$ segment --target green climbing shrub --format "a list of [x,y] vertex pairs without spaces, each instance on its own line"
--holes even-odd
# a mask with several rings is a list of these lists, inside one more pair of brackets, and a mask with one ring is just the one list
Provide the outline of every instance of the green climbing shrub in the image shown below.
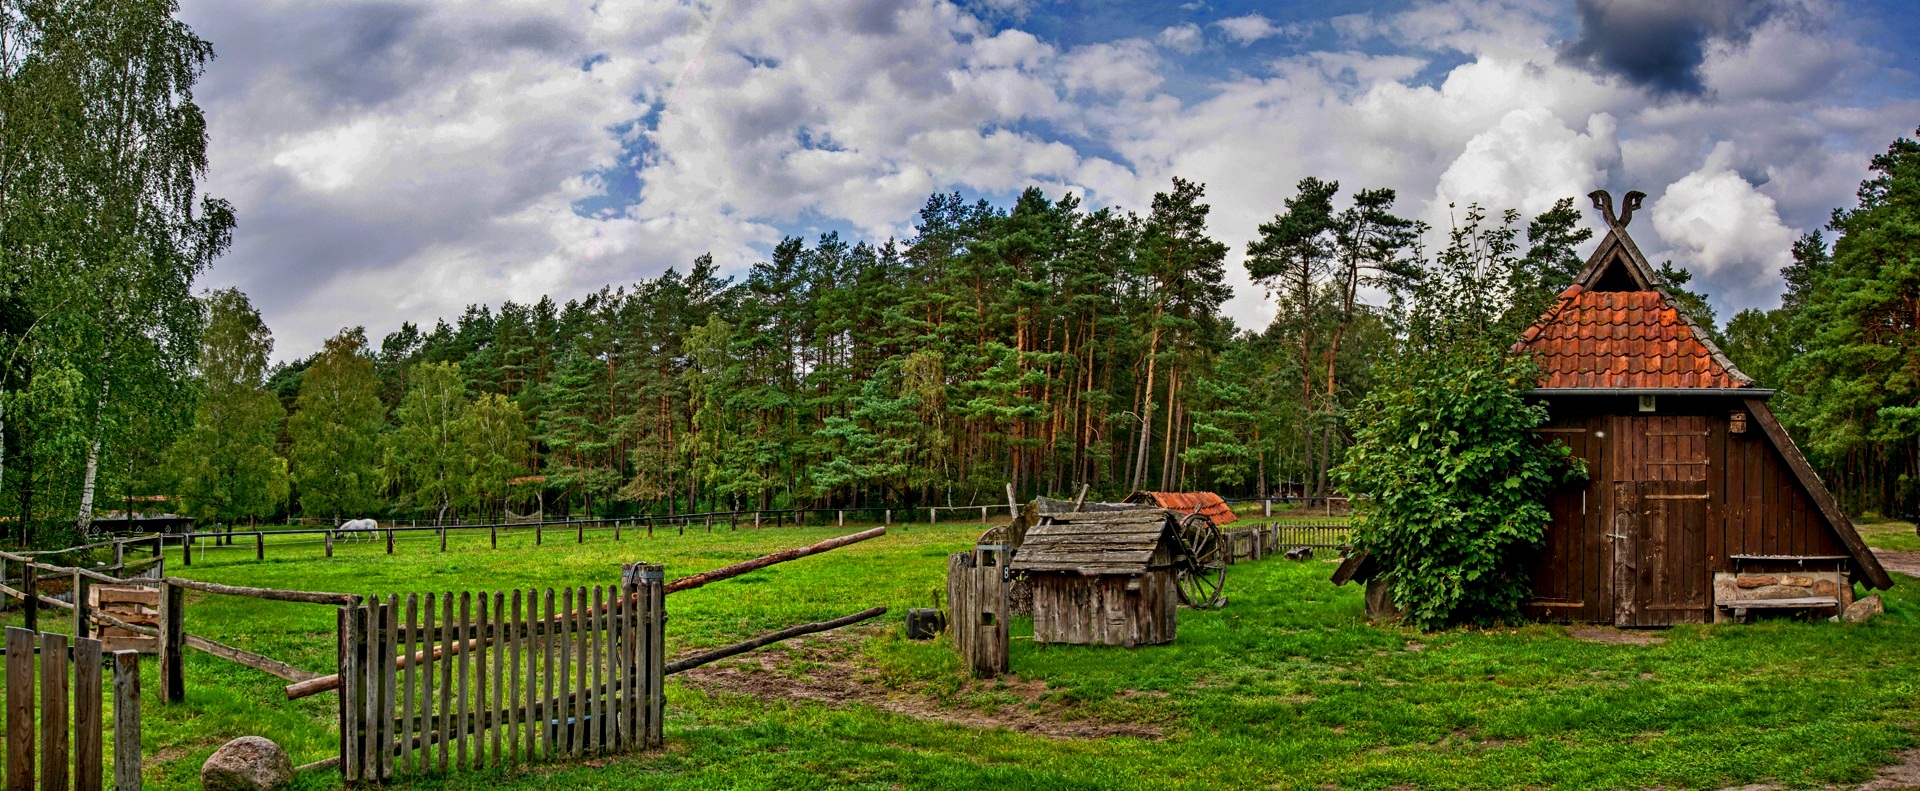
[[1507,315],[1512,296],[1500,284],[1521,281],[1509,275],[1525,263],[1514,255],[1512,214],[1504,226],[1484,231],[1476,208],[1415,289],[1401,351],[1383,365],[1376,386],[1350,416],[1355,438],[1333,478],[1355,501],[1354,547],[1371,555],[1408,622],[1429,630],[1464,623],[1483,624],[1514,620],[1529,591],[1528,569],[1550,519],[1548,498],[1557,486],[1585,477],[1584,463],[1570,456],[1564,443],[1543,441],[1533,431],[1548,419],[1544,405],[1529,402],[1525,394],[1538,377],[1533,359],[1510,351],[1517,319]]

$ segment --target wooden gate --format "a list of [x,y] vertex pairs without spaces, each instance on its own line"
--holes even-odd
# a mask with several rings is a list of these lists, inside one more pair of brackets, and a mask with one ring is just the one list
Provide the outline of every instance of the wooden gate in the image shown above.
[[377,597],[341,609],[341,768],[347,780],[385,780],[400,776],[585,756],[660,745],[663,707],[663,577],[660,565],[630,565],[622,585],[504,592],[457,593]]
[[1664,625],[1681,622],[1704,622],[1708,616],[1710,595],[1706,541],[1708,513],[1708,443],[1710,431],[1705,415],[1615,416],[1614,420],[1612,523],[1614,624],[1623,627]]
[[103,760],[106,726],[103,716],[103,678],[111,675],[113,702],[113,787],[125,791],[141,789],[141,738],[138,654],[132,650],[103,653],[102,641],[7,627],[5,641],[6,677],[6,788],[11,789],[69,789],[97,791],[103,787],[105,771]]

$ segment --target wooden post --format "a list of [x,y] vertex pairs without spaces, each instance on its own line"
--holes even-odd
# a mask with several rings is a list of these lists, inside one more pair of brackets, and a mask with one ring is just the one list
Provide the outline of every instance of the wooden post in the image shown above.
[[256,544],[256,560],[264,560],[264,532],[255,532]]
[[621,538],[621,522],[617,519],[613,521],[614,538],[617,543]]
[[497,549],[498,545],[498,529],[497,525],[489,525],[491,548]]
[[37,570],[32,562],[23,562],[22,590],[24,594],[23,603],[23,627],[30,631],[38,632],[38,619],[40,604],[37,592],[37,585],[38,577]]
[[335,536],[333,530],[330,529],[325,532],[325,556],[331,558],[334,553],[334,542]]
[[72,584],[74,615],[72,634],[74,638],[87,638],[91,635],[90,620],[89,588],[92,580],[77,570],[72,575]]
[[119,567],[124,566],[125,546],[125,541],[116,541],[113,543],[114,555],[114,566]]
[[159,681],[164,703],[184,701],[184,670],[183,651],[185,639],[184,624],[184,588],[162,580],[159,599],[158,634]]
[[1270,498],[1263,498],[1263,518],[1271,518],[1272,514],[1271,509],[1271,504],[1272,502]]
[[937,525],[937,507],[929,507],[929,525]]
[[890,526],[891,524],[891,509],[885,509],[883,521],[883,524]]
[[193,534],[190,530],[181,534],[181,544],[183,549],[182,562],[182,566],[190,566],[192,562]]
[[386,554],[390,555],[394,553],[394,531],[391,527],[385,531],[386,547]]
[[139,654],[135,651],[115,651],[113,656],[114,676],[114,786],[117,791],[138,791],[141,787],[141,698],[138,662]]
[[543,531],[544,521],[535,522],[536,532],[536,546],[543,544]]
[[577,526],[576,533],[577,531],[576,544],[584,544],[584,532],[585,522],[581,521],[576,523]]
[[754,517],[754,525],[755,529],[759,529],[761,526],[761,513],[756,510]]
[[7,791],[32,791],[35,784],[35,725],[33,702],[35,633],[29,629],[10,627],[6,631],[6,695]]
[[844,527],[845,510],[839,510],[837,513],[837,526]]
[[438,530],[439,535],[440,551],[446,551],[447,541],[447,531],[445,525],[441,523]]

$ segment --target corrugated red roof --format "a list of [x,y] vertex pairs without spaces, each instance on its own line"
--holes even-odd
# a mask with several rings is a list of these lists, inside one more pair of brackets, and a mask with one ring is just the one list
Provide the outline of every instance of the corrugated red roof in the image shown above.
[[1237,516],[1219,495],[1209,492],[1163,492],[1141,491],[1129,497],[1128,502],[1140,504],[1150,503],[1158,507],[1189,513],[1197,511],[1208,516],[1217,525],[1237,521]]
[[1525,333],[1515,349],[1532,352],[1541,364],[1540,388],[1732,388],[1748,386],[1749,382],[1723,365],[1709,345],[1658,291],[1589,291],[1576,283],[1561,294],[1555,306]]

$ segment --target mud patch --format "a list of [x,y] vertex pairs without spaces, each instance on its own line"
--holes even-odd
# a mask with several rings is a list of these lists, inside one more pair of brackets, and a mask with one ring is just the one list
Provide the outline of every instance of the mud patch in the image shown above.
[[1158,726],[1135,722],[1106,722],[1070,714],[1069,706],[1050,694],[1045,682],[1012,675],[988,681],[968,680],[960,692],[1011,700],[989,709],[946,702],[927,694],[887,688],[857,650],[854,635],[836,634],[789,645],[786,651],[765,651],[678,674],[684,684],[711,693],[732,693],[768,700],[807,702],[831,706],[861,705],[899,715],[981,729],[1000,729],[1058,739],[1087,739],[1120,736],[1157,740],[1164,735]]
[[1610,627],[1576,627],[1568,630],[1568,635],[1575,639],[1591,643],[1633,645],[1658,645],[1667,642],[1666,638],[1656,636],[1650,632],[1618,629]]

